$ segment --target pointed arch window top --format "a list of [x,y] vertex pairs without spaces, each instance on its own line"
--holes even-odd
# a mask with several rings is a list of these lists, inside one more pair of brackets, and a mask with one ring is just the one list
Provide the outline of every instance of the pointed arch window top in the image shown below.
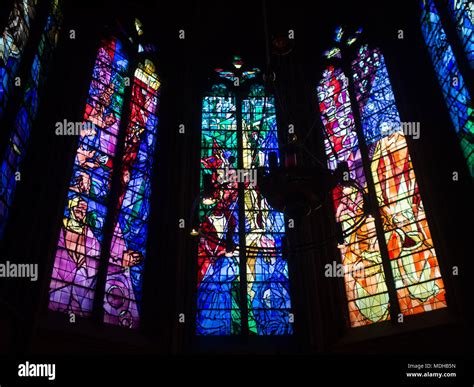
[[351,46],[356,43],[360,36],[363,31],[362,27],[358,28],[353,34],[344,39],[345,35],[347,35],[345,30],[342,26],[338,26],[335,31],[334,38],[335,46],[323,52],[323,56],[329,59],[333,58],[342,59],[342,54],[341,47],[344,45]]
[[136,35],[128,37],[130,41],[133,45],[136,39],[137,43],[137,51],[139,54],[146,53],[153,53],[157,51],[156,46],[148,41],[145,37],[144,39],[145,31],[142,23],[139,18],[135,18],[134,23],[134,27]]

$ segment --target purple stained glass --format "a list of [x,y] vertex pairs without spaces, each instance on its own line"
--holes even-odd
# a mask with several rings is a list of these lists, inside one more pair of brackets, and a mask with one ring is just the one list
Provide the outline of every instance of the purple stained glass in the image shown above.
[[111,136],[115,138],[120,122],[120,113],[125,87],[125,79],[128,69],[128,60],[118,39],[113,38],[103,42],[99,50],[94,70],[94,76],[100,73],[100,86],[97,78],[93,79],[85,114],[74,164],[73,176],[70,184],[55,257],[50,288],[49,309],[70,313],[84,317],[89,316],[92,310],[103,237],[105,219],[107,214],[107,205],[116,144],[116,140],[111,141]]

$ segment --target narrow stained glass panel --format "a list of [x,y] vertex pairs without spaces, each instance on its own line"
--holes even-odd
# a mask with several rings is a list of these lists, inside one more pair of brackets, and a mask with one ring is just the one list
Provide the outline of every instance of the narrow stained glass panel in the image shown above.
[[401,124],[383,57],[377,49],[369,50],[367,46],[361,46],[356,60],[352,64],[353,74],[365,140],[369,147],[369,155],[377,199],[385,233],[385,242],[387,246],[401,312],[406,315],[420,313],[446,307],[445,290],[424,209],[404,134],[410,128]]
[[0,119],[4,114],[9,95],[13,86],[15,76],[17,75],[23,52],[30,35],[31,24],[35,14],[37,0],[15,0],[13,8],[9,16],[6,27],[0,37]]
[[105,221],[106,216],[111,177],[120,120],[120,115],[125,87],[125,78],[128,68],[128,60],[122,48],[120,41],[115,38],[103,42],[99,50],[93,72],[93,77],[89,91],[89,96],[85,110],[83,127],[79,136],[79,143],[74,163],[73,174],[70,184],[56,252],[50,287],[49,309],[70,313],[84,317],[89,316],[92,310]]
[[118,202],[118,210],[113,233],[105,290],[104,307],[105,311],[104,322],[136,329],[139,325],[142,291],[144,261],[146,253],[146,246],[151,188],[151,174],[156,140],[157,122],[158,93],[160,82],[155,72],[153,63],[147,59],[144,64],[139,64],[136,70],[132,90],[132,99],[130,109],[130,117],[126,133],[124,154],[121,169],[121,187]]
[[336,221],[340,223],[345,235],[345,244],[341,248],[341,257],[345,275],[345,286],[351,327],[357,327],[389,319],[389,299],[375,225],[373,219],[364,219],[363,200],[362,190],[367,192],[367,187],[348,89],[348,79],[340,68],[329,66],[325,71],[318,87],[318,97],[321,115],[326,134],[325,139],[325,149],[328,160],[328,165],[331,170],[335,170],[340,162],[347,162],[351,178],[356,182],[360,189],[338,186],[333,190],[333,198]]
[[39,98],[44,87],[48,70],[57,42],[62,19],[62,15],[59,2],[57,0],[53,0],[49,16],[41,36],[37,52],[34,57],[32,67],[26,83],[22,100],[14,124],[13,128],[0,169],[1,178],[0,185],[0,237],[1,239],[8,217],[8,213],[13,201],[17,181],[16,176],[16,172],[20,170],[20,166],[24,158],[32,127],[38,112]]
[[456,132],[471,175],[474,177],[474,109],[472,99],[464,80],[461,74],[451,46],[448,40],[436,8],[432,0],[422,0],[422,18],[421,20],[422,32],[437,75],[438,80]]
[[456,24],[456,27],[468,60],[470,64],[470,67],[474,69],[474,2],[467,0],[448,0],[449,8],[452,16]]
[[[239,267],[239,253],[236,248],[233,253],[226,254],[226,239],[232,239],[234,244],[238,246],[238,182],[227,179],[223,171],[235,167],[238,154],[236,114],[236,99],[223,85],[215,85],[213,94],[205,97],[203,101],[202,113],[201,160],[201,191],[205,189],[205,180],[210,182],[213,193],[199,203],[200,227],[204,235],[200,237],[198,249],[197,331],[197,335],[235,335],[241,333],[241,318],[239,294],[240,290]],[[201,200],[205,196],[203,192]]]
[[274,97],[265,96],[264,87],[253,85],[249,98],[242,100],[243,158],[243,168],[248,171],[248,177],[245,183],[245,218],[247,273],[248,322],[250,334],[265,335],[279,335],[292,333],[292,324],[290,320],[291,303],[289,289],[288,266],[286,257],[273,249],[282,249],[282,240],[285,235],[285,224],[283,214],[272,209],[259,190],[257,181],[252,183],[252,176],[256,177],[256,167],[269,167],[269,155],[272,151],[279,155],[275,105]]

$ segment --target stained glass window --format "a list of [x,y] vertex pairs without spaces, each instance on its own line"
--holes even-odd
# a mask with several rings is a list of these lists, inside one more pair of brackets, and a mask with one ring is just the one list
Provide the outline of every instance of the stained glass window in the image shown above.
[[[291,306],[288,285],[288,264],[281,252],[282,240],[285,236],[285,223],[283,213],[273,210],[257,187],[249,186],[245,189],[245,217],[248,302],[250,332],[261,335],[290,333],[289,314]],[[242,103],[243,146],[243,168],[254,171],[259,167],[269,167],[269,154],[273,152],[278,154],[278,145],[275,104],[274,98],[266,95],[263,87],[256,85],[251,89],[249,98],[244,99]],[[268,253],[267,248],[279,248],[274,252]]]
[[456,25],[457,30],[471,67],[474,68],[474,4],[472,1],[464,0],[449,0],[449,8]]
[[38,49],[34,57],[32,67],[28,78],[26,82],[23,97],[17,114],[14,122],[14,126],[6,150],[1,167],[0,214],[0,237],[2,236],[8,217],[8,210],[12,203],[17,182],[16,174],[20,169],[20,165],[24,157],[30,134],[32,127],[38,112],[39,98],[44,86],[48,70],[58,38],[62,17],[60,3],[56,0],[52,1],[51,9],[39,42]]
[[[256,181],[252,181],[252,176],[256,177],[256,167],[269,167],[269,154],[274,151],[278,156],[278,141],[274,98],[266,94],[262,86],[254,84],[243,98],[224,84],[218,84],[213,87],[213,92],[204,98],[202,109],[201,171],[200,232],[198,252],[197,335],[237,335],[243,332],[242,323],[246,322],[246,330],[252,335],[280,335],[292,333],[291,308],[287,261],[281,252],[282,240],[285,234],[285,224],[283,214],[272,209],[260,192]],[[259,69],[241,72],[241,81],[255,78]],[[221,77],[232,81],[236,78],[233,73],[217,69]],[[243,293],[247,300],[242,300]]]
[[106,284],[104,304],[105,312],[104,321],[112,324],[135,328],[139,326],[140,305],[142,294],[142,280],[148,227],[149,205],[151,191],[150,182],[156,138],[157,122],[156,112],[158,104],[158,93],[160,82],[156,74],[154,65],[149,59],[139,64],[136,70],[132,87],[132,98],[130,108],[130,115],[126,133],[124,153],[121,168],[121,185],[118,203],[118,211],[115,223],[110,252]]
[[[129,64],[130,48],[125,50],[120,40],[112,38],[102,41],[95,64],[74,166],[73,176],[70,184],[65,212],[57,249],[50,288],[50,309],[71,313],[85,318],[91,314],[95,302],[98,276],[104,271],[103,315],[103,322],[129,328],[139,328],[140,319],[144,265],[145,261],[151,191],[151,178],[156,142],[158,120],[157,113],[160,82],[153,62],[145,56],[138,40],[135,45],[140,54],[131,82]],[[117,202],[111,202],[110,193],[112,182],[115,178],[118,186]],[[141,22],[136,18],[134,23],[138,38],[144,35]],[[129,97],[130,101],[127,110],[123,100]],[[107,259],[106,267],[100,263],[103,258]],[[123,137],[123,143],[118,143],[118,139]],[[113,168],[118,168],[118,173],[113,173]],[[109,214],[108,208],[116,209]]]
[[93,305],[99,262],[104,234],[104,223],[106,218],[112,171],[116,149],[125,89],[125,78],[128,72],[129,61],[119,40],[113,39],[102,42],[95,64],[84,116],[83,127],[81,131],[65,208],[55,258],[50,289],[49,307],[53,310],[66,312],[85,317],[90,315]]
[[352,179],[356,181],[360,188],[337,186],[333,191],[334,209],[337,221],[341,224],[345,237],[345,243],[340,246],[341,256],[345,274],[344,280],[348,303],[351,326],[355,327],[389,319],[389,299],[382,262],[378,239],[376,233],[374,220],[364,218],[364,202],[362,192],[367,192],[367,184],[363,166],[361,153],[356,132],[351,103],[349,98],[348,79],[341,69],[333,66],[328,66],[318,87],[318,96],[321,114],[326,133],[325,146],[329,168],[334,171],[341,162],[346,162]]
[[[345,276],[345,285],[351,326],[356,327],[390,319],[390,307],[389,286],[395,291],[400,311],[405,316],[446,307],[444,286],[430,232],[408,150],[403,129],[383,57],[377,49],[371,50],[365,45],[359,48],[358,57],[352,63],[351,69],[362,129],[362,136],[370,165],[364,168],[360,144],[350,98],[350,81],[339,66],[333,64],[327,67],[318,87],[318,98],[326,136],[325,147],[329,168],[334,171],[340,163],[346,163],[355,186],[337,186],[333,192],[334,209],[337,222],[341,224],[345,239],[343,244],[339,245]],[[378,234],[374,217],[364,213],[364,197],[370,189],[375,193],[379,209],[373,215],[380,218],[384,229]],[[380,248],[382,242],[387,250],[394,283],[389,283],[384,274],[383,259]],[[375,186],[368,186],[365,173],[371,174]],[[378,235],[384,235],[384,240],[379,240]]]
[[361,46],[356,60],[352,64],[353,74],[365,140],[369,148],[369,155],[380,215],[383,221],[384,233],[401,313],[409,315],[446,307],[444,284],[441,275],[436,254],[408,149],[402,124],[398,112],[384,59],[378,49],[371,50],[366,46]]
[[209,180],[215,190],[200,202],[201,229],[207,237],[200,237],[198,252],[198,303],[197,330],[200,335],[222,335],[239,334],[241,330],[239,267],[240,257],[238,249],[226,252],[226,242],[227,234],[234,244],[239,244],[238,223],[238,183],[231,181],[218,183],[218,171],[226,168],[234,168],[238,156],[236,110],[236,99],[225,85],[215,85],[213,94],[205,97],[203,101],[202,114],[201,167],[201,187],[204,188],[204,180]]
[[9,16],[6,27],[0,37],[0,118],[3,116],[11,89],[13,87],[14,79],[18,72],[19,67],[24,49],[29,37],[32,20],[34,19],[37,0],[15,0],[13,8]]
[[[444,31],[440,17],[436,8],[432,0],[422,0],[422,32],[437,75],[438,81],[441,86],[443,95],[447,106],[465,158],[471,174],[474,178],[474,127],[473,106],[472,97],[469,93],[467,86],[462,75],[459,70],[458,64],[451,46]],[[471,43],[466,43],[465,47],[472,53],[472,10],[470,14],[471,22],[471,32],[469,36]],[[455,1],[457,11],[463,1]],[[465,13],[457,13],[458,17]]]

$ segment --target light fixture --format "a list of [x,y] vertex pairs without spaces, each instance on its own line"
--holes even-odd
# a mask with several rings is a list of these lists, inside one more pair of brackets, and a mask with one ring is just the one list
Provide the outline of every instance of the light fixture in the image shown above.
[[190,233],[191,236],[199,236],[199,231],[195,228],[193,228]]

